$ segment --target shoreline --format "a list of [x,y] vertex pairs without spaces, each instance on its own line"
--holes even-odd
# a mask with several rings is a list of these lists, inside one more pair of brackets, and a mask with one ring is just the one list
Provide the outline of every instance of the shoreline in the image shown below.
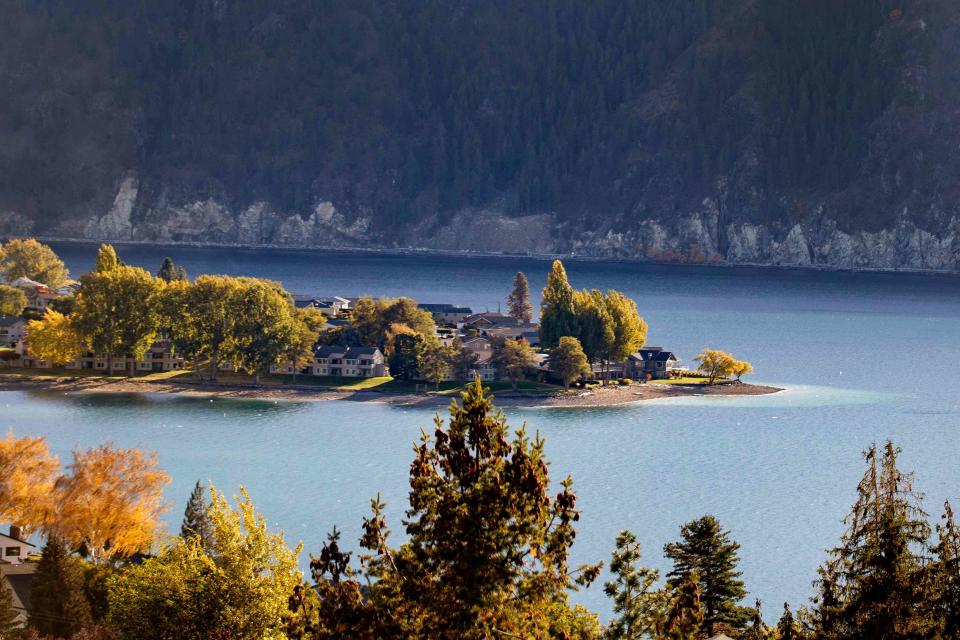
[[[116,378],[109,379],[76,377],[13,378],[0,374],[0,391],[32,391],[73,394],[165,394],[212,398],[305,401],[315,402],[337,400],[383,403],[402,407],[444,407],[459,396],[455,394],[426,394],[293,386],[278,387],[228,384],[194,383]],[[549,395],[506,390],[494,393],[496,406],[506,408],[597,408],[621,406],[652,400],[681,397],[767,395],[780,392],[782,388],[733,382],[712,385],[698,384],[669,384],[653,382],[626,386],[613,385],[587,390],[558,391]]]
[[[597,256],[572,253],[506,252],[438,249],[419,247],[295,247],[269,244],[217,243],[181,242],[173,241],[160,243],[149,241],[124,240],[110,243],[115,246],[166,247],[177,248],[263,250],[308,253],[338,253],[371,254],[393,256],[416,256],[420,255],[471,258],[511,258],[549,261],[553,259],[586,262],[602,262],[669,267],[738,269],[736,268],[810,272],[869,274],[897,274],[955,278],[960,277],[960,270],[928,269],[900,267],[848,267],[829,265],[772,264],[768,263],[719,261],[690,263],[653,260],[641,257],[629,257]],[[42,242],[62,244],[97,246],[104,241],[64,238],[53,236],[31,236]]]

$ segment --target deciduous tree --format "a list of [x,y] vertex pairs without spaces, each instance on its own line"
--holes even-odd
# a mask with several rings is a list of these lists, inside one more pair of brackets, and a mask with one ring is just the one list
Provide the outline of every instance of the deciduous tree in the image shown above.
[[27,538],[36,530],[44,526],[49,519],[53,509],[52,496],[55,482],[60,465],[58,458],[50,453],[44,437],[29,437],[16,438],[10,431],[0,443],[0,522],[9,522],[20,528],[23,537]]
[[508,377],[514,390],[518,388],[518,383],[536,366],[536,354],[525,340],[515,340],[498,337],[493,340],[493,353],[492,360],[499,373]]
[[515,277],[512,290],[507,299],[508,312],[510,316],[523,322],[531,323],[533,309],[530,299],[529,284],[524,272],[518,272]]
[[37,359],[49,362],[57,366],[61,366],[73,361],[81,355],[83,351],[82,338],[75,325],[75,317],[67,316],[51,309],[47,309],[42,319],[29,321],[26,330],[26,343],[30,355]]
[[390,374],[394,377],[401,380],[415,380],[419,373],[420,362],[426,347],[423,337],[415,333],[400,333],[393,338],[393,351],[389,359]]
[[579,340],[589,363],[600,361],[608,351],[615,338],[612,319],[609,314],[603,294],[598,290],[584,290],[573,293],[576,332],[568,335],[576,336]]
[[730,540],[729,532],[723,531],[718,521],[712,516],[707,515],[681,526],[681,540],[664,546],[665,555],[673,561],[673,566],[668,575],[668,585],[679,589],[693,574],[697,576],[704,612],[703,625],[708,637],[727,627],[735,632],[743,630],[753,614],[753,610],[738,604],[747,593],[737,568],[739,544]]
[[747,375],[753,372],[752,364],[746,361],[736,360],[733,367],[732,372],[738,382],[740,381],[743,375]]
[[160,307],[162,284],[142,268],[123,265],[100,271],[94,271],[81,277],[81,289],[77,296],[74,324],[90,351],[106,356],[108,373],[113,370],[113,361],[116,356],[126,357],[128,364],[128,375],[134,375],[136,361],[142,359],[154,341],[161,324]]
[[427,343],[423,352],[421,355],[418,367],[420,375],[427,381],[434,383],[435,389],[439,389],[439,385],[446,377],[450,370],[450,363],[452,356],[452,349],[439,343],[437,340]]
[[167,318],[177,349],[187,358],[194,361],[209,359],[209,373],[211,381],[216,381],[219,368],[224,358],[229,359],[236,342],[237,327],[241,321],[238,312],[241,294],[245,284],[245,279],[213,275],[201,275],[190,285],[175,284],[177,294],[169,301],[169,306],[177,316]]
[[604,356],[607,362],[623,362],[629,356],[642,347],[646,340],[647,332],[647,324],[640,315],[634,301],[616,290],[609,290],[604,297],[607,314],[611,320],[612,338],[606,346]]
[[67,280],[69,272],[62,261],[50,247],[31,238],[29,239],[11,239],[0,249],[0,274],[9,282],[21,277],[25,277],[48,286],[53,289],[61,287]]
[[111,271],[120,266],[120,261],[113,246],[109,244],[101,244],[98,251],[97,257],[95,262],[94,271],[99,272],[106,272]]
[[712,384],[719,378],[725,378],[733,375],[736,368],[737,362],[731,355],[722,351],[705,349],[699,355],[694,358],[694,361],[699,362],[698,370],[705,374],[709,379],[709,383]]
[[232,360],[234,367],[255,376],[257,381],[273,367],[280,364],[289,353],[293,344],[303,345],[303,335],[309,333],[305,323],[294,314],[292,300],[278,283],[264,280],[245,279],[237,297],[234,311],[240,317],[235,325],[232,340]]
[[409,298],[399,298],[398,299],[361,297],[351,311],[353,325],[364,345],[384,348],[390,326],[405,326],[427,339],[433,338],[436,328],[432,315],[428,312],[418,307],[416,302]]
[[569,387],[570,383],[584,376],[589,376],[591,372],[590,365],[578,339],[570,336],[564,336],[560,338],[558,345],[549,353],[548,365],[551,372],[561,379],[565,388]]
[[258,638],[279,640],[285,637],[288,597],[302,580],[297,564],[300,547],[289,549],[281,533],[270,532],[262,515],[258,514],[247,492],[241,487],[235,511],[223,495],[212,487],[209,511],[212,524],[212,544],[201,547],[196,537],[178,538],[154,557],[118,573],[110,582],[110,622],[125,640],[163,640],[175,638],[198,640],[213,638]]
[[87,549],[95,563],[101,563],[115,556],[129,555],[147,549],[155,536],[159,517],[166,508],[162,500],[163,486],[169,482],[169,476],[158,467],[155,453],[148,455],[134,449],[116,449],[108,444],[85,451],[74,451],[68,474],[57,480],[54,495],[57,511],[49,526],[50,532],[78,548],[82,545]]
[[551,348],[556,345],[561,337],[578,335],[574,302],[574,290],[568,281],[566,272],[561,261],[555,260],[542,293],[540,320],[540,338],[543,348]]
[[25,293],[16,287],[0,284],[0,316],[17,316],[21,314],[27,305],[27,299]]

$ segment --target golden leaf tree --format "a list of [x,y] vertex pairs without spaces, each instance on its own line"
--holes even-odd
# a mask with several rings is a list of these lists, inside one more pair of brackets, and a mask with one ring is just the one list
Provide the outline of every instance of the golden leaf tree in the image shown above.
[[150,546],[157,528],[157,519],[165,510],[162,495],[163,486],[169,482],[169,476],[158,467],[156,454],[146,454],[135,449],[117,449],[107,444],[85,451],[74,451],[68,474],[57,480],[54,492],[56,514],[49,527],[50,533],[59,536],[75,547],[85,546],[96,563],[101,563],[116,555],[122,556],[142,551]]
[[0,443],[0,521],[8,522],[20,528],[22,536],[26,537],[45,524],[52,510],[51,498],[60,460],[50,453],[44,437],[28,437],[16,438],[11,431]]
[[48,308],[43,318],[39,320],[31,320],[27,326],[27,344],[29,352],[33,357],[60,366],[72,361],[82,354],[82,342],[81,337],[75,326],[72,318]]
[[69,273],[63,262],[49,246],[41,243],[34,239],[12,239],[0,248],[0,274],[10,282],[22,276],[46,285],[51,288],[55,289],[66,283]]

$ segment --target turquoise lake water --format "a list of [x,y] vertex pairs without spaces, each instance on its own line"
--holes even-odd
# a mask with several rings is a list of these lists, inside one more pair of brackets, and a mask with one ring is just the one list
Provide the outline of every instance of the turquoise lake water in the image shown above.
[[[960,503],[960,390],[953,372],[960,359],[960,279],[927,276],[659,266],[569,261],[566,266],[574,287],[618,288],[636,299],[650,326],[649,343],[668,347],[687,361],[703,347],[725,348],[754,362],[756,381],[787,387],[784,393],[762,397],[675,399],[607,409],[511,409],[506,413],[512,424],[525,423],[545,436],[554,480],[572,474],[582,511],[574,562],[608,560],[617,531],[627,527],[638,534],[647,564],[665,569],[661,545],[676,538],[680,524],[706,513],[715,514],[741,545],[742,568],[750,597],[762,597],[769,618],[778,615],[782,602],[805,604],[826,549],[837,542],[863,466],[859,453],[871,442],[891,438],[903,448],[902,467],[914,470],[928,510],[938,517],[945,497]],[[317,403],[214,400],[155,395],[144,397],[1,392],[0,428],[45,435],[64,458],[73,447],[110,442],[158,451],[162,466],[171,474],[169,525],[175,529],[193,482],[207,478],[226,491],[243,482],[268,520],[315,554],[334,523],[354,545],[370,500],[379,490],[388,502],[393,535],[400,536],[412,443],[432,419],[432,411],[344,401]],[[517,270],[524,270],[538,293],[550,264],[543,260],[184,248],[120,247],[121,259],[155,270],[168,253],[193,275],[206,272],[254,275],[279,279],[293,292],[318,295],[408,294],[422,301],[467,304],[478,310],[498,308]],[[75,273],[91,267],[95,249],[88,246],[56,246]],[[610,607],[597,585],[574,597],[606,616]]]

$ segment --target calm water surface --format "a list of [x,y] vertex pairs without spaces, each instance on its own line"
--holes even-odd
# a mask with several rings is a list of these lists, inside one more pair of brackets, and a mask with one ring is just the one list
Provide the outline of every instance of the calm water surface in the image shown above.
[[[661,545],[676,538],[681,523],[709,512],[717,516],[741,545],[743,575],[752,596],[762,597],[769,617],[777,615],[782,601],[804,604],[825,549],[836,543],[863,467],[859,452],[871,442],[891,438],[904,449],[902,465],[915,471],[929,511],[938,516],[945,497],[959,501],[960,392],[951,371],[960,360],[960,279],[889,274],[844,274],[746,269],[665,267],[570,261],[566,265],[574,287],[618,288],[636,299],[651,328],[649,342],[670,348],[687,361],[703,347],[725,348],[754,362],[757,380],[788,387],[787,392],[767,397],[668,400],[629,407],[587,410],[510,409],[508,416],[515,425],[523,421],[545,436],[554,480],[572,474],[583,512],[573,561],[608,560],[617,531],[633,529],[645,547],[645,563],[665,569]],[[3,391],[0,395],[0,428],[46,435],[59,455],[106,440],[158,451],[162,465],[171,473],[169,525],[174,529],[194,481],[207,478],[228,491],[243,482],[270,521],[315,554],[334,523],[355,541],[371,498],[379,491],[389,503],[392,529],[399,535],[412,443],[433,412],[353,402],[310,403],[212,400],[177,397],[77,396]],[[122,247],[121,259],[155,271],[166,254],[190,271],[275,277],[294,292],[320,295],[408,294],[422,301],[465,303],[478,310],[498,308],[516,271],[525,270],[536,293],[543,286],[549,263],[535,259],[389,256],[369,254],[137,247]],[[67,244],[56,247],[76,274],[92,266],[94,248]],[[610,609],[598,585],[574,597],[606,615]]]

